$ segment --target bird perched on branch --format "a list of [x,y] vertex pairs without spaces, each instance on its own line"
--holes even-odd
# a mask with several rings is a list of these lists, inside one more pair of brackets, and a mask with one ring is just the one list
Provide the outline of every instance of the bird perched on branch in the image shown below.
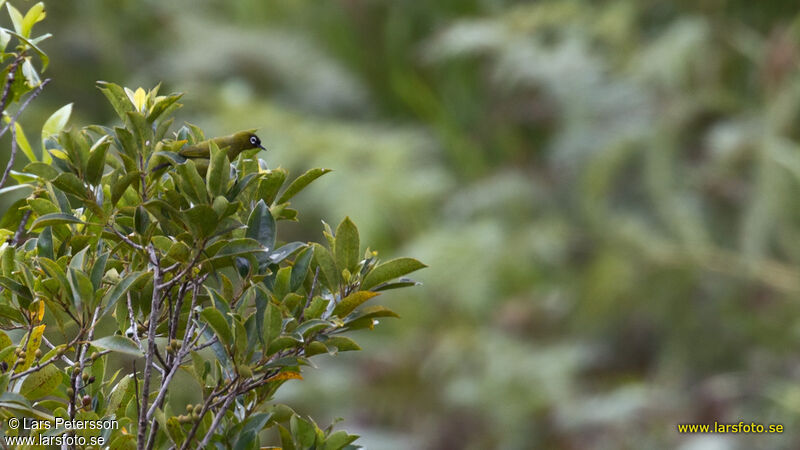
[[[212,141],[222,150],[226,152],[229,160],[232,161],[241,153],[245,151],[257,149],[267,150],[262,144],[260,138],[255,134],[255,130],[247,130],[238,132],[228,136],[218,137],[191,145],[187,145],[181,148],[177,153],[180,157],[187,159],[191,159],[194,163],[200,175],[204,176],[209,166],[210,154],[210,142]],[[172,157],[166,156],[173,161],[170,161],[158,164],[150,171],[155,172],[172,164],[181,162]]]

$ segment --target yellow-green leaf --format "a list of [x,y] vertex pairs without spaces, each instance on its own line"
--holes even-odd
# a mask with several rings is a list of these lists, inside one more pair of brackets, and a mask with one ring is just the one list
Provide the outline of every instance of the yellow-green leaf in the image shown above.
[[340,301],[333,310],[333,315],[344,317],[347,315],[360,305],[379,294],[379,293],[368,291],[358,291],[349,295]]
[[61,372],[54,364],[50,364],[43,367],[37,371],[30,374],[26,377],[21,386],[19,393],[28,399],[32,401],[38,400],[52,392],[60,385],[62,378]]
[[213,307],[207,307],[199,314],[204,320],[215,332],[219,337],[221,342],[227,346],[230,346],[233,340],[232,333],[228,324],[221,312]]
[[347,269],[354,274],[359,261],[360,250],[359,252],[360,245],[359,234],[356,226],[348,217],[346,217],[339,225],[336,230],[334,248],[334,254],[337,267],[341,270]]
[[364,279],[361,285],[361,289],[368,289],[394,279],[428,266],[415,259],[411,258],[397,258],[378,265],[374,269],[370,271]]
[[314,251],[314,259],[317,265],[320,267],[322,274],[327,282],[326,284],[330,291],[334,292],[338,291],[340,278],[339,272],[329,250],[321,245],[316,243],[312,244]]
[[23,337],[22,343],[27,341],[27,345],[25,348],[25,362],[17,366],[15,373],[21,372],[30,368],[35,358],[35,353],[40,347],[42,340],[42,336],[46,326],[43,324],[38,326],[34,327],[30,335],[30,339],[28,341],[27,337]]

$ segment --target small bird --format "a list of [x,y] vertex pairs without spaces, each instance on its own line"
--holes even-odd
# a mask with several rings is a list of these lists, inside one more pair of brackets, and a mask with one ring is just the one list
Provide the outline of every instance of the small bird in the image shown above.
[[[178,154],[193,161],[200,175],[205,175],[209,165],[210,153],[209,142],[212,141],[222,150],[226,151],[229,160],[232,161],[241,153],[248,150],[258,149],[267,150],[262,144],[260,138],[255,134],[255,130],[247,130],[238,132],[228,136],[219,137],[182,147],[178,152]],[[154,172],[170,165],[172,162],[165,162],[154,167],[151,172]]]

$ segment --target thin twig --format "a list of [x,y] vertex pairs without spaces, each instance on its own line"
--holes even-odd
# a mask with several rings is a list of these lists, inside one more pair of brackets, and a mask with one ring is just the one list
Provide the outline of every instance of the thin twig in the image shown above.
[[11,150],[9,160],[0,182],[0,189],[4,186],[13,167],[15,160],[17,151],[17,147],[16,134],[15,128],[12,128]]
[[[10,377],[9,382],[34,372],[36,372],[40,370],[47,365],[52,364],[58,361],[58,357],[53,357],[45,362],[41,363],[22,372],[14,374]],[[65,348],[68,348],[74,345],[79,341],[77,336],[74,340],[67,344]],[[42,336],[44,342],[52,348],[56,348]],[[67,358],[62,356],[67,363],[74,364]]]
[[117,230],[112,226],[106,228],[111,231],[118,236],[121,240],[137,250],[144,251],[144,247],[134,242]]
[[156,324],[162,300],[160,288],[161,280],[161,276],[159,262],[154,249],[151,243],[147,248],[149,256],[153,262],[154,276],[152,300],[148,331],[148,347],[145,359],[145,366],[143,372],[143,383],[141,395],[141,408],[139,418],[137,438],[137,450],[144,450],[146,445],[147,429],[148,424],[147,417],[149,398],[150,379],[152,367],[155,366],[153,359],[156,352],[156,344],[155,340],[156,330]]
[[228,393],[223,404],[220,408],[213,420],[205,436],[199,445],[198,448],[202,449],[206,447],[228,409],[230,405],[238,394],[235,389],[233,392]]
[[[198,322],[191,320],[191,316],[188,320],[187,330],[186,329],[181,347],[179,348],[168,373],[163,379],[161,387],[146,417],[149,421],[157,409],[161,404],[167,392],[169,385],[181,364],[182,359],[190,350],[192,345],[190,339]],[[193,311],[197,304],[199,287],[198,283],[194,283],[190,311]],[[199,336],[204,331],[205,327],[198,335]]]
[[213,338],[206,342],[198,346],[191,348],[193,349],[191,350],[196,352],[211,346],[215,344],[218,340],[217,336],[214,336]]
[[24,212],[20,223],[11,241],[11,245],[15,246],[19,244],[25,231],[25,228],[30,217],[32,213],[30,209]]
[[16,70],[19,64],[22,60],[23,62],[25,55],[22,51],[8,67],[8,75],[4,87],[2,97],[0,100],[0,117],[2,115],[8,105],[9,101],[9,96],[11,92],[11,87],[15,80],[16,74]]
[[[179,287],[177,297],[173,311],[168,311],[171,316],[169,325],[169,329],[168,338],[170,341],[176,337],[177,331],[178,323],[180,315],[180,310],[182,306],[184,297],[189,283],[185,282]],[[194,294],[193,292],[193,297],[197,296],[196,292],[197,290],[196,288]]]
[[37,86],[21,105],[19,108],[11,118],[10,122],[4,126],[4,127],[0,132],[0,137],[2,137],[8,130],[17,120],[23,111],[27,108],[31,101],[37,97],[41,93],[43,89],[52,79],[45,79]]
[[138,378],[136,374],[137,373],[136,366],[136,361],[134,360],[132,361],[133,375],[134,386],[135,394],[134,399],[136,402],[137,418],[141,416],[140,398],[139,391]]
[[210,408],[212,403],[217,396],[226,391],[232,386],[233,382],[231,382],[223,388],[218,388],[211,392],[205,400],[199,415],[200,417],[194,424],[190,430],[183,444],[180,448],[180,450],[187,450],[195,436],[199,427],[203,420],[203,418]]
[[205,242],[202,242],[199,249],[194,257],[187,267],[183,270],[177,274],[169,281],[166,282],[157,286],[158,289],[170,289],[185,276],[187,275],[197,262],[200,256],[204,250]]
[[88,329],[82,329],[79,335],[79,339],[82,340],[83,333],[87,333],[87,337],[84,344],[80,344],[80,349],[76,359],[76,362],[78,370],[73,370],[71,381],[71,386],[73,390],[73,395],[69,407],[70,420],[74,420],[77,410],[76,400],[78,393],[78,381],[85,365],[85,360],[84,358],[87,350],[93,337],[94,330],[99,316],[100,306],[96,307]]
[[[32,100],[36,98],[41,92],[46,84],[50,83],[50,79],[44,79],[33,91],[12,117],[9,122],[0,132],[0,138],[10,129],[12,134],[11,145],[11,152],[7,166],[0,181],[0,189],[4,186],[11,170],[14,164],[17,150],[16,133],[15,123],[20,114],[25,110]],[[0,106],[2,106],[2,110],[0,110],[0,117],[4,111],[8,98],[9,89],[11,84],[13,84],[13,78],[10,73],[9,79],[5,87],[3,98],[0,101]]]

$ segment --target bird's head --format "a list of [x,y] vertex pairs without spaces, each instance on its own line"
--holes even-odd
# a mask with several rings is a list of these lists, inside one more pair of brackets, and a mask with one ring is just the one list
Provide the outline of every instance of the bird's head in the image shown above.
[[262,150],[267,150],[262,144],[260,138],[255,134],[255,130],[248,130],[237,133],[236,140],[241,141],[245,144],[244,147],[249,148],[258,148]]

